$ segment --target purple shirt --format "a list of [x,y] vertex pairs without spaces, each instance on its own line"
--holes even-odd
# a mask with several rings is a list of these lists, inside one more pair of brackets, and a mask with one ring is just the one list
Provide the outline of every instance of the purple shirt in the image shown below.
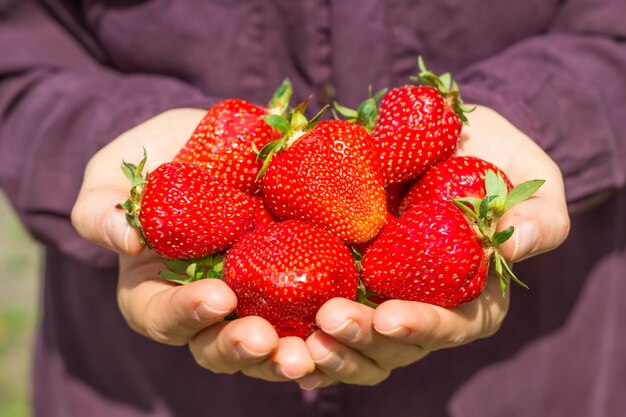
[[[626,336],[619,326],[626,321],[626,188],[626,135],[622,126],[626,116],[626,3],[622,0],[483,0],[413,1],[337,0],[177,1],[140,0],[117,1],[5,0],[0,2],[0,183],[32,234],[47,245],[43,317],[36,345],[34,380],[34,415],[47,417],[228,416],[481,416],[622,416],[626,407]],[[558,250],[519,264],[519,274],[531,285],[532,291],[514,289],[510,313],[497,335],[459,348],[436,352],[422,361],[393,372],[390,378],[376,387],[340,385],[305,394],[293,383],[268,383],[241,376],[214,375],[196,365],[187,349],[163,346],[135,334],[125,324],[116,306],[116,256],[79,238],[68,220],[86,162],[98,149],[124,131],[166,109],[185,106],[208,107],[219,98],[238,97],[264,103],[285,76],[290,78],[300,99],[313,93],[319,98],[334,93],[335,100],[354,107],[367,93],[367,87],[392,87],[406,82],[415,71],[420,53],[434,72],[451,71],[460,82],[465,101],[493,107],[538,142],[559,164],[565,176],[568,201],[572,207],[572,237]]]

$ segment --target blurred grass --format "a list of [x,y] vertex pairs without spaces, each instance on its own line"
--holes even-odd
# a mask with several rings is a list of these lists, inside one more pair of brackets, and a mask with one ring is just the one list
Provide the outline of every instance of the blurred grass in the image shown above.
[[2,193],[0,191],[0,417],[26,417],[30,415],[30,394],[29,383],[31,348],[35,328],[38,318],[39,288],[39,276],[41,261],[41,248],[31,239],[22,226]]

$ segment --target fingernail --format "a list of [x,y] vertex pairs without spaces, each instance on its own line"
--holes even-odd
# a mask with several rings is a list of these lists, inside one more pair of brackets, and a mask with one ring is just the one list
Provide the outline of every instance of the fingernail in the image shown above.
[[263,360],[265,356],[270,352],[264,353],[254,352],[250,350],[244,345],[241,342],[235,345],[234,353],[237,360],[243,360],[247,361],[256,360]]
[[198,304],[196,308],[195,313],[197,317],[200,321],[203,321],[215,319],[225,315],[231,311],[216,308],[207,304],[203,302]]
[[306,372],[296,375],[291,375],[284,370],[279,364],[275,364],[273,365],[275,373],[286,378],[293,380],[301,379],[301,378],[305,377],[306,373]]
[[298,379],[297,383],[299,384],[300,388],[304,390],[309,391],[313,390],[317,388],[321,385],[321,381],[317,376],[313,375],[308,375]]
[[515,235],[515,245],[513,254],[511,259],[516,260],[530,254],[535,249],[539,234],[537,224],[532,221],[524,221],[518,225]]
[[388,330],[384,329],[380,329],[375,327],[375,330],[379,333],[385,336],[399,338],[403,338],[407,337],[411,334],[411,330],[408,328],[404,326],[399,326]]
[[353,341],[357,339],[361,331],[360,327],[355,321],[351,320],[346,320],[344,323],[335,329],[330,329],[322,328],[325,332],[335,337],[338,337],[344,340],[349,341]]
[[315,364],[327,369],[332,370],[336,370],[340,368],[343,362],[343,361],[340,355],[334,352],[329,352],[325,357],[319,360],[314,360]]
[[124,217],[119,215],[116,213],[109,213],[105,220],[105,229],[111,243],[118,252],[127,253],[131,250],[129,246],[130,233],[132,233],[132,229]]

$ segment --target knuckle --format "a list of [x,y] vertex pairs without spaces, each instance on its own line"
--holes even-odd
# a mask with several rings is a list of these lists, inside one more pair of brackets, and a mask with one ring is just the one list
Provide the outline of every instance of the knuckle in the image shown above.
[[571,221],[569,215],[565,211],[559,218],[557,224],[558,230],[559,230],[562,237],[563,242],[569,234],[571,229]]
[[471,338],[469,338],[467,334],[464,332],[458,331],[460,332],[454,332],[449,335],[447,342],[445,347],[453,347],[462,345],[470,342]]

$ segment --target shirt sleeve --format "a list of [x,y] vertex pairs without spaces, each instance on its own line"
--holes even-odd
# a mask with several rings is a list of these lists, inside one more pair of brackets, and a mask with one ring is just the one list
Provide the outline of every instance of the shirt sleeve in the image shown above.
[[81,239],[72,227],[69,219],[71,210],[81,185],[84,167],[93,154],[115,137],[145,120],[168,109],[180,107],[208,108],[215,101],[178,79],[146,74],[125,74],[108,67],[95,58],[83,40],[30,0],[2,2],[0,6],[0,156],[0,187],[5,192],[31,234],[50,249],[59,251],[96,266],[114,266],[116,255]]
[[461,92],[465,102],[487,105],[499,112],[538,143],[559,165],[564,175],[568,202],[577,202],[613,188],[624,187],[626,180],[626,135],[622,126],[626,113],[626,28],[623,18],[626,14],[626,4],[621,0],[570,0],[563,2],[551,28],[545,33],[522,41],[493,56],[476,63],[458,75]]

